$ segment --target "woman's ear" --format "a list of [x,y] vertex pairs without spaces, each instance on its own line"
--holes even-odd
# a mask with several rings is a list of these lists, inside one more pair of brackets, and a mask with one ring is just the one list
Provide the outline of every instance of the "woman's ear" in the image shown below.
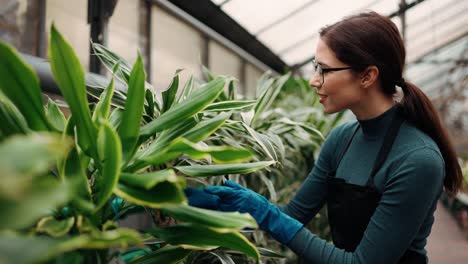
[[361,85],[365,88],[371,87],[377,83],[379,78],[379,71],[378,67],[374,66],[368,66],[362,73],[361,81]]

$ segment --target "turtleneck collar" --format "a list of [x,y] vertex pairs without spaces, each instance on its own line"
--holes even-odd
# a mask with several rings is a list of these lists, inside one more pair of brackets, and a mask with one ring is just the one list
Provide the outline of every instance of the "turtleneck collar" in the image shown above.
[[360,124],[364,136],[373,138],[382,136],[383,137],[391,122],[398,109],[398,104],[396,104],[377,117],[365,120],[357,120]]

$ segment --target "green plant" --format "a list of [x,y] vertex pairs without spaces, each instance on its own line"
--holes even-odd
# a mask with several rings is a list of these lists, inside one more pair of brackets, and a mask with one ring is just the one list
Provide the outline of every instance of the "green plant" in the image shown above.
[[[226,121],[227,125],[219,129],[205,141],[209,144],[227,144],[233,146],[251,148],[254,153],[254,160],[275,160],[279,166],[269,167],[267,171],[260,171],[254,172],[248,177],[241,177],[231,174],[229,177],[268,197],[272,202],[285,203],[292,197],[313,166],[314,160],[326,135],[342,120],[344,112],[329,116],[324,116],[318,105],[317,96],[308,85],[306,80],[293,77],[289,74],[275,76],[267,73],[258,81],[257,94],[251,106],[234,114]],[[273,253],[274,258],[266,259],[267,263],[284,263],[286,255],[288,261],[296,261],[293,253],[279,246],[261,232],[257,231],[247,234],[259,247],[273,249],[278,252],[282,251],[283,256]],[[324,238],[330,238],[326,214],[326,210],[322,210],[308,226],[315,233]],[[224,95],[217,98],[214,104],[221,105],[227,105],[238,99],[233,86],[229,86]],[[218,258],[210,252],[199,252],[196,259],[191,259],[188,263],[215,263]],[[202,185],[213,185],[220,184],[220,178],[207,178],[199,181]],[[204,68],[205,77],[207,81],[213,80],[214,76],[208,69]],[[229,254],[223,254],[223,259],[235,258]],[[249,261],[237,259],[236,263],[246,263]],[[223,251],[218,251],[218,256]],[[213,115],[217,114],[215,110]]]
[[[255,228],[256,222],[247,214],[215,212],[187,206],[183,191],[187,180],[195,177],[250,173],[271,166],[276,161],[260,161],[245,163],[253,158],[252,152],[245,148],[219,144],[208,145],[203,141],[224,126],[229,126],[228,119],[236,110],[252,105],[252,101],[233,100],[228,103],[218,103],[225,86],[232,87],[232,80],[226,77],[219,77],[196,88],[192,79],[179,91],[179,79],[177,71],[171,86],[158,97],[147,84],[141,55],[132,67],[117,55],[100,46],[100,59],[106,58],[114,76],[128,88],[124,91],[114,90],[114,79],[102,86],[88,88],[98,99],[94,105],[88,102],[83,70],[72,48],[52,24],[49,45],[49,54],[52,71],[71,113],[69,117],[64,117],[53,100],[44,106],[37,76],[9,45],[0,42],[0,120],[3,124],[0,128],[0,173],[5,180],[0,185],[0,203],[2,223],[0,227],[0,260],[13,263],[30,263],[48,261],[59,263],[81,262],[92,263],[107,262],[120,253],[134,253],[134,245],[141,251],[129,258],[132,263],[144,263],[148,261],[162,263],[181,262],[186,256],[197,255],[198,250],[209,250],[215,254],[218,247],[228,248],[258,260],[260,251],[238,231],[246,227]],[[168,227],[158,226],[149,230],[133,230],[119,227],[115,220],[144,206],[175,218],[177,223]],[[115,196],[125,199],[114,208]]]

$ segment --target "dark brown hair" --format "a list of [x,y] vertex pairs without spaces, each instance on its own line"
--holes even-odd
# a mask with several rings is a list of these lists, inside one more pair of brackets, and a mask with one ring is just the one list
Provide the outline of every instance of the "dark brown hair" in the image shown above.
[[449,193],[456,194],[462,183],[463,178],[461,169],[457,159],[457,154],[434,106],[425,94],[415,85],[404,80],[402,76],[405,63],[406,52],[403,41],[396,25],[388,18],[380,15],[375,12],[367,12],[348,17],[336,23],[321,29],[320,34],[322,39],[335,54],[338,59],[358,72],[362,71],[372,65],[377,66],[379,70],[379,80],[384,93],[389,96],[393,96],[396,92],[396,85],[402,88],[404,95],[401,104],[406,118],[418,128],[430,136],[437,143],[445,162],[445,173],[444,186]]

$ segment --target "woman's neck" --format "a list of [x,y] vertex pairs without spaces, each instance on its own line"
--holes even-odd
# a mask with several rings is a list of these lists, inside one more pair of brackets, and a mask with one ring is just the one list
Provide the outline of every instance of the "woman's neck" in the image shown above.
[[393,98],[381,94],[379,95],[370,96],[363,100],[361,104],[350,110],[354,113],[354,114],[358,120],[366,120],[374,118],[382,114],[388,110],[396,104]]

